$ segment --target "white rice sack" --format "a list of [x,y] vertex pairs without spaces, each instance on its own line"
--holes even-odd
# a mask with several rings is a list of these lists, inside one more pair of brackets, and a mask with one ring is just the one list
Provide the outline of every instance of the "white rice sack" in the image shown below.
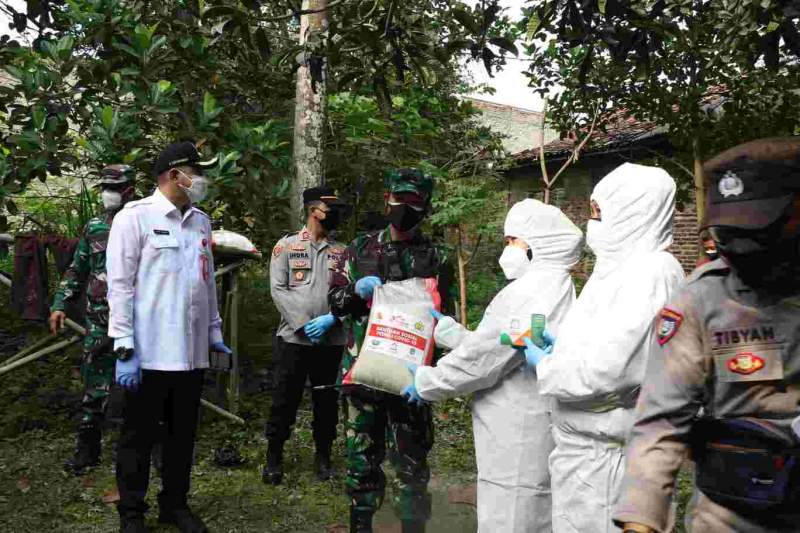
[[257,249],[249,239],[242,235],[228,230],[217,230],[212,232],[212,249],[215,254],[231,256],[244,256],[261,258],[262,254]]
[[365,339],[355,363],[344,380],[344,384],[358,384],[389,393],[400,395],[403,389],[412,383],[412,376],[406,366],[407,361],[420,366],[432,364],[434,346],[433,335],[435,320],[429,311],[440,308],[440,299],[435,278],[414,278],[402,281],[386,283],[375,289]]

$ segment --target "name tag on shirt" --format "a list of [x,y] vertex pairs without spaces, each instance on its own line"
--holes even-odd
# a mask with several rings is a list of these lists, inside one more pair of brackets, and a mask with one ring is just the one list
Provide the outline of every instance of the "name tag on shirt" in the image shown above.
[[159,229],[155,229],[153,230],[155,235],[170,235],[170,234],[169,230]]

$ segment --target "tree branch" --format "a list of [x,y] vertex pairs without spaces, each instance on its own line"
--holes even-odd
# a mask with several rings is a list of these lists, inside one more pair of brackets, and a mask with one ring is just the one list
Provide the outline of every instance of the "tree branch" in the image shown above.
[[590,140],[597,125],[600,114],[599,109],[594,112],[594,117],[590,126],[590,128],[587,134],[584,138],[573,150],[571,154],[551,180],[550,185],[552,186],[561,174],[573,163],[578,159],[581,151],[587,143]]

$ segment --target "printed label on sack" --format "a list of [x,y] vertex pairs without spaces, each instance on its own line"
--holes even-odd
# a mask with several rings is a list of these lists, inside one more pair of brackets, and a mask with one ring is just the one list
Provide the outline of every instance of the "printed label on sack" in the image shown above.
[[388,315],[381,312],[376,312],[375,319],[368,330],[365,342],[370,351],[393,357],[420,365],[424,363],[428,340],[432,334],[430,324],[426,324],[421,321],[413,321],[412,317],[401,312]]

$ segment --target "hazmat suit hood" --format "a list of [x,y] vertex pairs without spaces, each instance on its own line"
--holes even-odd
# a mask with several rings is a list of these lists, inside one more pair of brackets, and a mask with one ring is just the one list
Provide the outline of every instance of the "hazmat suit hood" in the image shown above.
[[535,199],[525,199],[513,205],[507,214],[504,226],[504,235],[521,239],[531,248],[532,256],[529,271],[539,268],[549,268],[568,271],[579,261],[583,234],[557,207],[545,204]]
[[597,262],[593,274],[603,275],[635,255],[666,250],[673,242],[673,220],[676,188],[674,181],[668,173],[661,168],[625,163],[604,177],[595,187],[591,197],[601,208],[601,221],[589,221],[587,232],[587,242],[597,257]]

